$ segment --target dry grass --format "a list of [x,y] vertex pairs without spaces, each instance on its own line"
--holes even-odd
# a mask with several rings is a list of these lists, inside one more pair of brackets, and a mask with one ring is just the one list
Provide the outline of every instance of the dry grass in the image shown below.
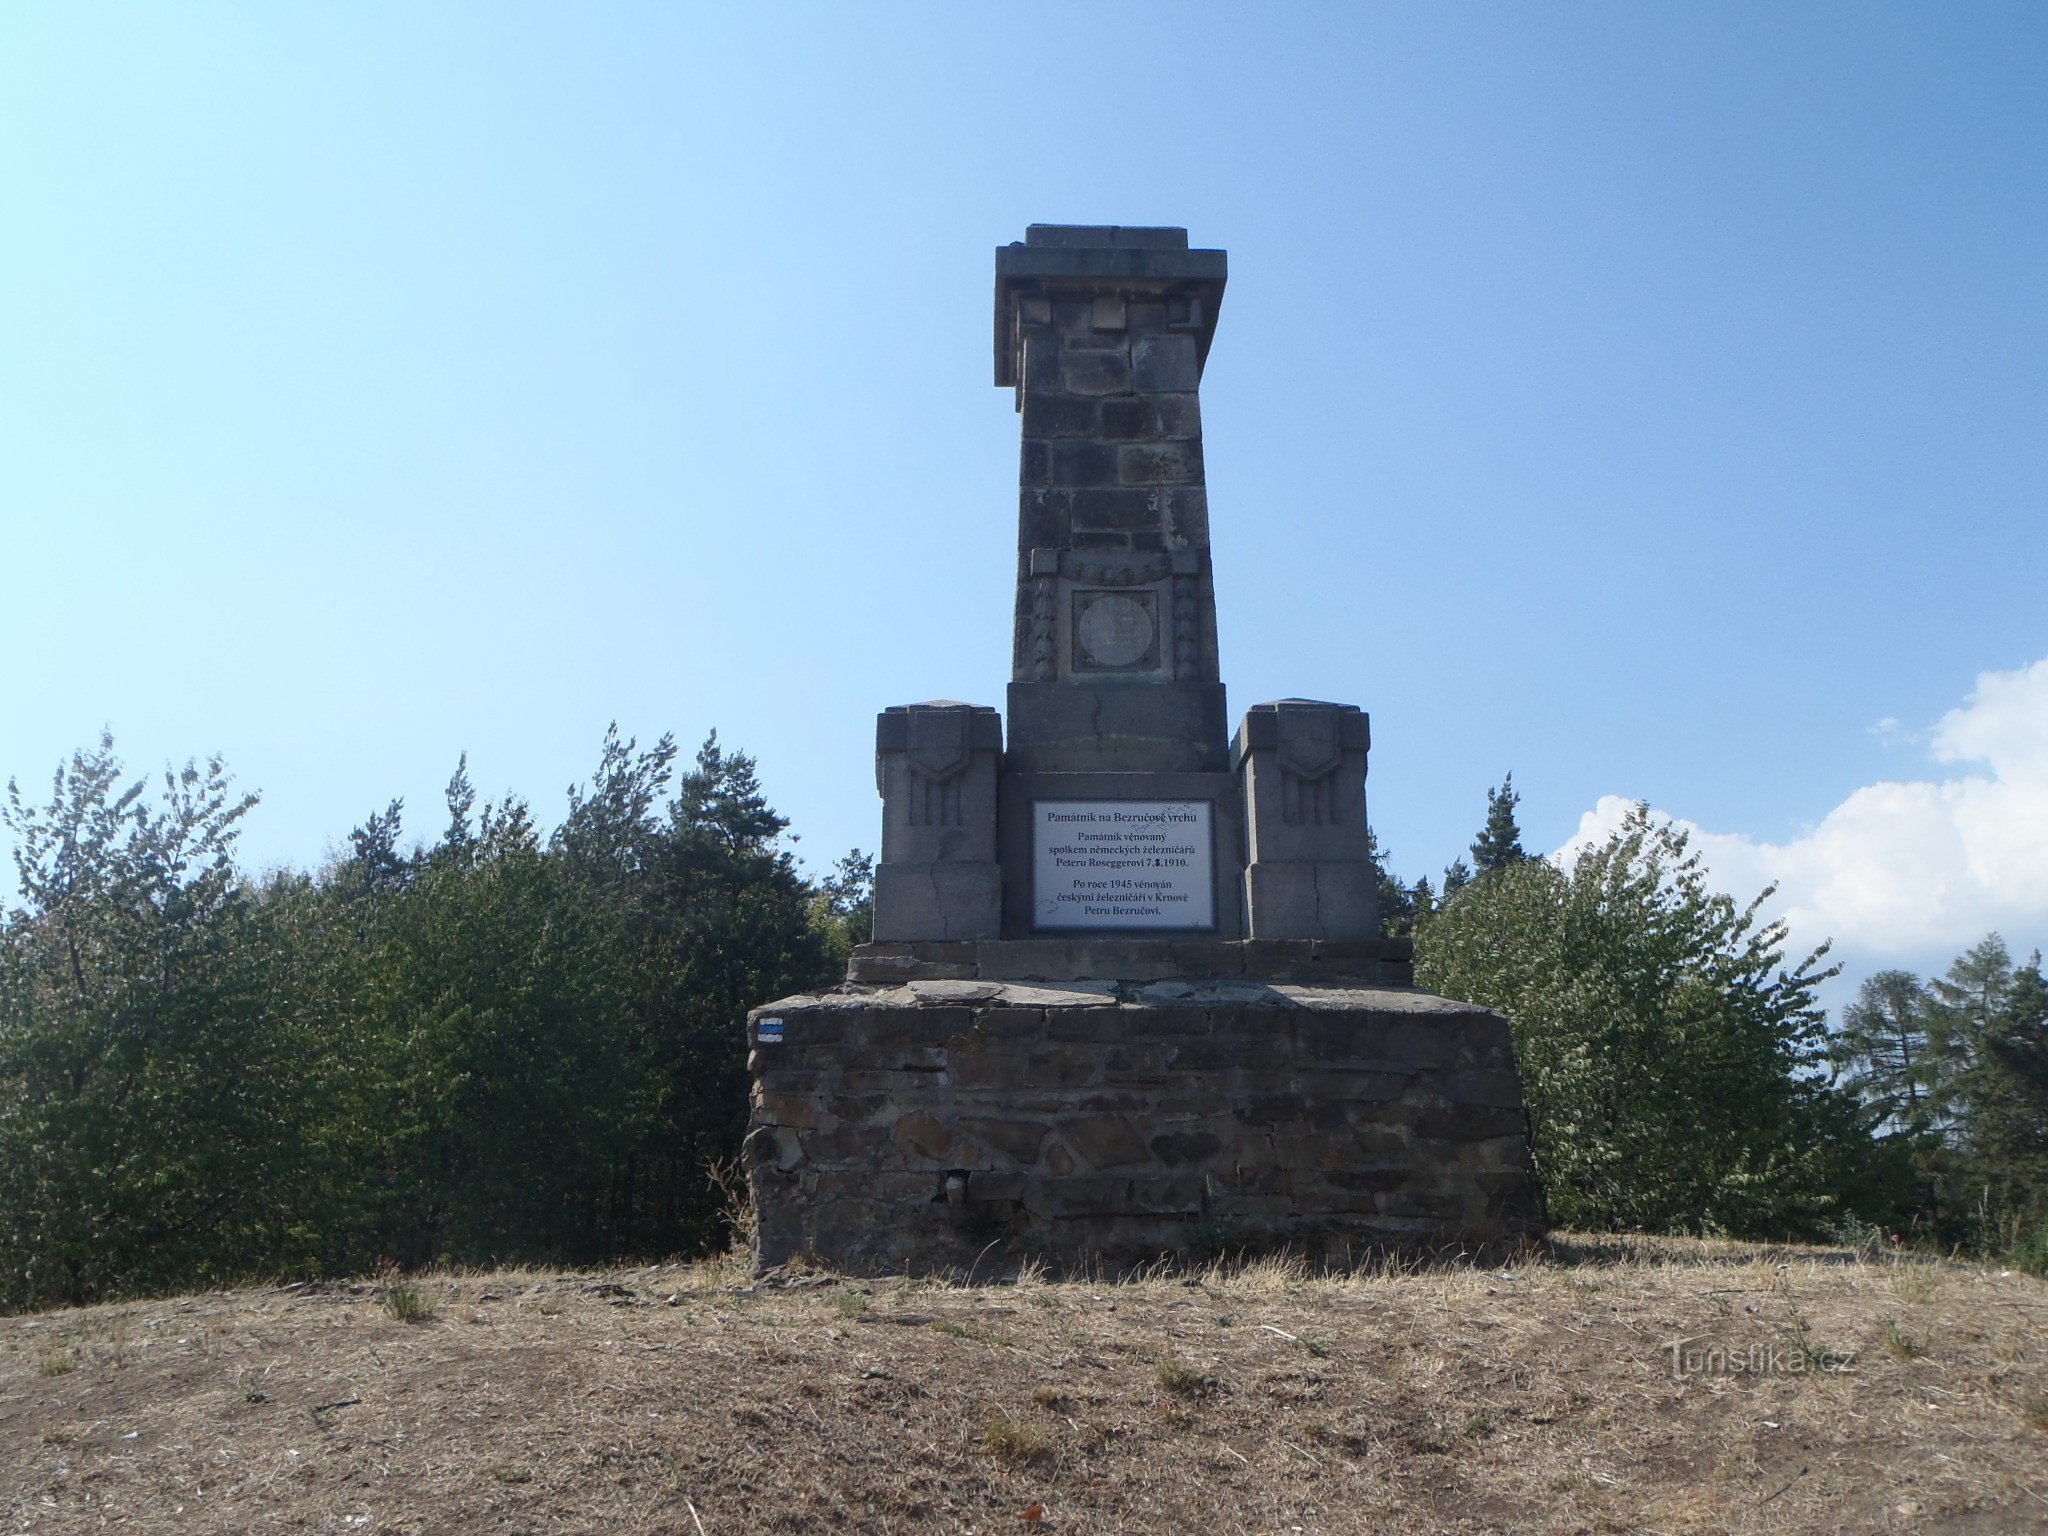
[[[237,1292],[0,1320],[0,1531],[551,1533],[624,1530],[655,1533],[1155,1532],[1193,1527],[1223,1533],[2036,1531],[2048,1523],[2048,1288],[1996,1270],[1716,1243],[1580,1240],[1507,1270],[1441,1266],[1320,1276],[1282,1261],[1128,1279],[1056,1280],[1038,1272],[972,1287],[801,1274],[755,1283],[728,1264],[571,1275],[521,1272],[411,1277],[432,1316],[402,1323],[377,1283]],[[1779,1371],[1674,1375],[1673,1339],[1732,1361],[1767,1353]]]
[[398,1281],[384,1287],[383,1305],[393,1318],[404,1323],[424,1323],[432,1321],[437,1314],[436,1305],[417,1285],[409,1281]]

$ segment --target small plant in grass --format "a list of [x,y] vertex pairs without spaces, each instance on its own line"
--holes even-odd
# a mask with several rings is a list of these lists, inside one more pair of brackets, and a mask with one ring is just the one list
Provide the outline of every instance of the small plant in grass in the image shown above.
[[2029,1428],[2038,1433],[2048,1436],[2048,1397],[2034,1397],[2027,1400],[2022,1406],[2021,1412],[2022,1418]]
[[1895,1358],[1903,1360],[1917,1357],[1925,1352],[1925,1341],[1916,1338],[1902,1329],[1896,1318],[1887,1317],[1882,1320],[1881,1341],[1886,1352]]
[[1463,1428],[1464,1434],[1469,1438],[1484,1438],[1492,1435],[1498,1426],[1497,1416],[1493,1410],[1485,1408],[1475,1410],[1467,1416]]
[[1299,1340],[1302,1347],[1310,1356],[1321,1359],[1330,1357],[1331,1352],[1328,1346],[1317,1340],[1303,1335]]
[[434,1303],[415,1285],[405,1277],[396,1262],[386,1260],[379,1264],[379,1278],[382,1289],[382,1304],[392,1317],[403,1323],[421,1323],[431,1320],[435,1313]]
[[869,1297],[859,1292],[843,1292],[836,1297],[836,1308],[840,1317],[848,1319],[859,1318],[869,1307]]
[[410,1280],[388,1259],[377,1267],[377,1278],[383,1282],[383,1309],[401,1323],[426,1323],[434,1314],[434,1305],[426,1293]]
[[729,1245],[726,1257],[736,1263],[751,1264],[751,1256],[758,1238],[759,1215],[742,1159],[735,1157],[723,1160],[706,1158],[704,1166],[707,1181],[716,1193],[720,1206],[719,1214],[728,1231]]
[[1217,1385],[1217,1379],[1177,1360],[1169,1358],[1157,1366],[1157,1379],[1161,1388],[1174,1397],[1189,1400],[1200,1397],[1214,1390]]
[[40,1375],[46,1378],[53,1378],[67,1374],[76,1369],[77,1361],[75,1352],[68,1350],[60,1352],[47,1353],[39,1359],[37,1368]]
[[430,1321],[436,1314],[435,1304],[416,1286],[408,1282],[398,1282],[387,1288],[384,1299],[385,1307],[395,1319],[404,1323],[413,1324]]
[[1041,1385],[1032,1391],[1032,1400],[1035,1405],[1049,1411],[1062,1411],[1069,1405],[1070,1400],[1067,1394],[1057,1386]]
[[1044,1460],[1051,1455],[1051,1442],[1049,1432],[1042,1424],[1029,1420],[1012,1419],[1002,1414],[993,1414],[983,1435],[983,1450],[996,1458],[1015,1463],[1030,1463]]

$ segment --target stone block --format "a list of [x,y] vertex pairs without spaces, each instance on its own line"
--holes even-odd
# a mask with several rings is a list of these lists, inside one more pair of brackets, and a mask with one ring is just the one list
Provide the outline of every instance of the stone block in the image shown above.
[[1210,538],[1206,489],[1201,486],[1176,486],[1165,492],[1164,516],[1163,525],[1169,548],[1193,547],[1208,549]]
[[1417,1118],[1417,1133],[1424,1138],[1448,1141],[1472,1141],[1527,1133],[1526,1111],[1520,1107],[1489,1107],[1473,1105],[1456,1105],[1448,1108],[1426,1110]]
[[1092,1114],[1062,1120],[1059,1130],[1062,1141],[1089,1167],[1099,1171],[1147,1165],[1153,1161],[1151,1151],[1128,1117],[1114,1114]]
[[974,1027],[975,1015],[966,1007],[929,1006],[913,1003],[902,1005],[879,1006],[865,1013],[863,1019],[865,1039],[871,1047],[948,1046]]
[[1092,303],[1086,298],[1064,297],[1053,303],[1053,322],[1064,339],[1064,344],[1070,346],[1077,340],[1086,339],[1092,331]]
[[1202,1177],[1191,1175],[1146,1176],[1131,1178],[1125,1197],[1128,1209],[1136,1212],[1160,1214],[1173,1213],[1194,1217],[1202,1212],[1205,1202],[1206,1187]]
[[945,1166],[952,1162],[958,1144],[953,1132],[946,1123],[927,1111],[914,1110],[899,1116],[889,1133],[891,1141],[911,1160],[934,1163]]
[[1183,485],[1202,482],[1204,472],[1199,442],[1189,441],[1128,444],[1114,451],[1117,480],[1126,485]]
[[1070,491],[1071,521],[1074,529],[1102,529],[1128,532],[1134,529],[1154,529],[1161,525],[1163,508],[1155,502],[1154,493],[1144,488],[1116,488],[1113,455],[1109,472],[1099,487]]
[[1293,1125],[1302,1121],[1308,1112],[1308,1101],[1299,1094],[1291,1092],[1267,1092],[1241,1098],[1233,1107],[1234,1116],[1246,1125],[1258,1127]]
[[1413,1075],[1373,1070],[1315,1070],[1298,1073],[1292,1080],[1305,1097],[1346,1107],[1360,1113],[1368,1113],[1373,1106],[1398,1100],[1414,1081]]
[[[1249,863],[1368,864],[1364,786],[1369,732],[1368,719],[1357,708],[1303,700],[1282,700],[1249,710],[1232,744],[1232,761],[1242,775],[1246,799]],[[1254,930],[1254,937],[1367,938],[1377,936],[1376,912],[1369,930],[1300,933]]]
[[949,978],[971,980],[979,975],[978,969],[973,959],[951,963],[904,956],[869,955],[857,951],[849,963],[848,980],[852,982],[891,985],[914,976],[927,979]]
[[1120,402],[1098,403],[1096,398],[1049,394],[1029,394],[1025,399],[1022,412],[1022,435],[1027,444],[1033,439],[1092,437],[1097,433],[1098,410],[1107,410]]
[[[1098,396],[1127,393],[1132,387],[1133,363],[1123,350],[1083,351],[1064,349],[1061,355],[1058,373],[1061,388],[1071,395]],[[1027,351],[1027,371],[1032,364]],[[1032,388],[1027,374],[1027,392]]]
[[1025,1063],[1025,1081],[1037,1088],[1077,1089],[1095,1084],[1100,1074],[1100,1052],[1090,1048],[1055,1047],[1031,1052]]
[[995,938],[1002,927],[1002,872],[997,862],[967,862],[883,863],[875,871],[875,933],[882,939],[934,938],[949,939]]
[[1036,1164],[1050,1128],[1042,1122],[986,1116],[960,1116],[956,1122],[959,1131],[981,1142],[993,1152],[1016,1166]]
[[834,1119],[849,1123],[863,1124],[883,1113],[889,1106],[889,1100],[884,1095],[835,1093],[826,1100],[824,1108]]
[[1051,1007],[1045,1011],[1045,1029],[1048,1040],[1062,1042],[1086,1042],[1107,1044],[1123,1039],[1123,1027],[1114,1010],[1094,1007],[1071,1008]]
[[1223,1148],[1223,1140],[1212,1131],[1186,1131],[1164,1132],[1151,1138],[1149,1145],[1154,1156],[1161,1162],[1169,1166],[1203,1162],[1215,1157]]
[[1411,1165],[1400,1163],[1355,1162],[1343,1165],[1322,1176],[1333,1187],[1357,1191],[1380,1192],[1398,1189],[1412,1181],[1414,1171]]
[[[1115,447],[1094,441],[1058,441],[1050,444],[1050,481],[1061,487],[1085,487],[1114,486],[1120,483],[1120,453]],[[1084,526],[1098,525],[1093,504],[1080,497],[1077,501],[1077,521]],[[1099,524],[1116,527],[1134,526],[1120,518]]]
[[1020,489],[1019,509],[1020,537],[1040,547],[1064,546],[1072,536],[1070,492],[1043,487],[1027,486]]
[[1106,442],[1129,442],[1158,436],[1157,411],[1152,401],[1144,397],[1116,398],[1103,399],[1099,408],[1099,437]]
[[1132,344],[1131,383],[1138,390],[1150,392],[1189,392],[1199,388],[1200,368],[1195,338],[1190,335],[1167,333],[1137,336]]
[[816,1129],[826,1114],[814,1097],[807,1095],[761,1093],[754,1098],[753,1115],[759,1123],[799,1130]]
[[768,1167],[783,1172],[792,1170],[805,1160],[805,1149],[798,1131],[770,1125],[758,1125],[750,1132],[743,1143],[744,1161],[751,1167]]
[[1211,1073],[1273,1065],[1274,1050],[1268,1043],[1242,1038],[1230,1039],[1192,1039],[1177,1044],[1171,1052],[1171,1067],[1176,1072]]
[[1026,399],[1036,394],[1055,393],[1065,391],[1062,363],[1065,351],[1061,336],[1050,333],[1027,334],[1022,341],[1023,383]]
[[1513,1070],[1471,1070],[1434,1077],[1431,1082],[1432,1089],[1453,1103],[1498,1108],[1519,1108],[1523,1103],[1522,1084]]
[[1110,1049],[1101,1055],[1100,1066],[1103,1081],[1107,1084],[1123,1083],[1127,1080],[1151,1081],[1162,1080],[1166,1076],[1168,1046],[1160,1042],[1113,1041]]
[[1143,397],[1153,410],[1157,437],[1167,440],[1200,439],[1202,431],[1199,396],[1193,392],[1183,393],[1161,393]]
[[1188,1048],[1188,1042],[1206,1041],[1213,1032],[1214,1020],[1210,1009],[1202,1004],[1180,1005],[1169,1003],[1126,1003],[1119,1007],[1122,1028],[1127,1038],[1168,1040],[1176,1042],[1172,1057],[1174,1065],[1181,1066],[1180,1053]]
[[1336,939],[1364,937],[1378,930],[1377,877],[1370,863],[1300,862],[1252,862],[1245,870],[1245,908],[1248,927],[1254,935]]
[[[1098,787],[1078,798],[1212,798],[1227,802],[1233,833],[1238,825],[1239,787],[1227,772],[1223,722],[1225,704],[1222,684],[1204,680],[1128,681],[1105,676],[1081,682],[1014,682],[1008,686],[1010,745],[1003,762],[1006,770],[1060,773],[1094,779]],[[1215,773],[1218,777],[1200,785],[1143,785],[1114,775],[1129,773],[1164,774]],[[1022,784],[1012,778],[1003,784],[1005,814],[1018,809],[1009,797],[1018,790],[1053,799],[1052,789],[1075,787]]]
[[[890,708],[877,716],[877,784],[884,801],[881,863],[984,862],[995,858],[996,780],[1001,754],[1001,722],[992,708],[939,702]],[[942,939],[957,935],[931,933],[902,936]]]

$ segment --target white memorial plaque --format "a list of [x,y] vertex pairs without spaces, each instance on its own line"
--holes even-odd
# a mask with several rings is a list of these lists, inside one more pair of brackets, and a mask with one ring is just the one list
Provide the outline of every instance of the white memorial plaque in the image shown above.
[[1033,801],[1034,927],[1041,929],[1215,929],[1212,804],[1205,800],[1178,802],[1132,801]]

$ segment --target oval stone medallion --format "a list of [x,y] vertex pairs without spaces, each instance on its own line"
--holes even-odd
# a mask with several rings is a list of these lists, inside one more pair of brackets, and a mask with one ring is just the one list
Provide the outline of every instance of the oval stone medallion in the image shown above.
[[1102,668],[1127,668],[1143,659],[1153,646],[1154,616],[1147,605],[1128,595],[1107,594],[1094,597],[1081,614],[1077,627],[1077,637],[1086,660]]

